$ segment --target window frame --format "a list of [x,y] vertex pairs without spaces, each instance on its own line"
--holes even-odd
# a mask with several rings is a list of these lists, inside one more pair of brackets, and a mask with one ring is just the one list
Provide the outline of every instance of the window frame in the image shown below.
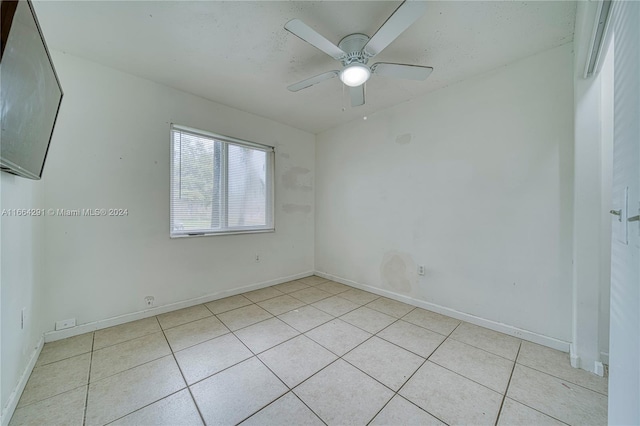
[[[210,236],[247,234],[270,233],[275,232],[275,147],[220,134],[171,123],[170,128],[170,177],[169,224],[170,238],[176,238]],[[221,175],[223,191],[221,215],[221,223],[227,224],[228,216],[228,146],[232,145],[259,150],[266,153],[266,221],[267,225],[263,226],[245,227],[232,227],[226,226],[220,231],[206,230],[174,231],[174,174],[175,170],[174,151],[174,135],[175,131],[215,140],[222,143],[222,171]]]

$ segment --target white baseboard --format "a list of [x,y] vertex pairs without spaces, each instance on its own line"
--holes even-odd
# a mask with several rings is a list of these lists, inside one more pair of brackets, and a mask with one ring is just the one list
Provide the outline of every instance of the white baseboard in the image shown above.
[[21,375],[17,385],[10,395],[5,407],[3,407],[0,416],[0,426],[7,426],[15,410],[29,378],[34,368],[44,344],[44,335],[39,340],[36,347],[32,352],[29,362]]
[[571,356],[571,364],[573,368],[578,368],[589,372],[602,377],[604,376],[604,370],[605,372],[604,364],[600,361],[584,361],[581,357],[577,357],[577,361],[574,365],[573,358]]
[[571,344],[569,353],[570,355],[570,360],[572,368],[577,368],[585,370],[595,374],[602,377],[605,373],[605,368],[604,366],[609,364],[609,354],[604,352],[600,352],[600,360],[587,360],[577,355],[575,348],[573,344]]
[[570,348],[569,352],[570,356],[570,362],[572,367],[575,368],[580,368],[581,366],[581,360],[579,356],[577,354],[575,348],[573,344],[570,344]]
[[602,377],[604,376],[604,366],[602,362],[596,361],[594,364],[594,373],[599,376]]
[[565,352],[569,352],[570,343],[554,338],[505,324],[479,317],[442,306],[386,290],[370,286],[320,271],[316,271],[315,274],[322,277],[383,296],[419,307],[438,313],[506,334],[555,349]]
[[312,270],[307,272],[301,273],[248,285],[242,287],[218,292],[196,298],[152,308],[137,312],[122,315],[79,325],[63,330],[46,332],[44,336],[45,342],[50,342],[118,325],[129,322],[154,316],[179,309],[185,308],[250,291],[314,275]]

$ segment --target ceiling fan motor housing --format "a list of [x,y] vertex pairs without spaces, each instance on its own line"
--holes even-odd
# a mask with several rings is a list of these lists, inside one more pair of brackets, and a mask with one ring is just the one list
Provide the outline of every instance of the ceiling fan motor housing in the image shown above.
[[345,66],[355,63],[367,64],[369,57],[363,50],[364,46],[366,45],[370,38],[364,34],[355,33],[345,37],[339,42],[338,47],[344,51],[348,55],[340,61]]

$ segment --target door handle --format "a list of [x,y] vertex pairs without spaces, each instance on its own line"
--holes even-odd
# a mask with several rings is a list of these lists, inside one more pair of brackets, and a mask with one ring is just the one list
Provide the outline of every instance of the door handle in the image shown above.
[[640,215],[637,215],[627,219],[629,223],[630,222],[640,221]]
[[621,213],[623,212],[619,209],[620,210],[610,210],[610,214],[618,216],[618,221],[621,222],[622,217]]

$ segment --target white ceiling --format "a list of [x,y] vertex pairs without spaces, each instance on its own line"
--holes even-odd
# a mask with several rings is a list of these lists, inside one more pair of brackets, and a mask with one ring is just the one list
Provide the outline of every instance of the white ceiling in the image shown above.
[[373,35],[400,3],[396,1],[327,1],[323,2],[291,1],[226,2],[214,1],[45,1],[34,4],[49,47],[57,49],[233,107],[316,133],[531,55],[573,41],[575,3],[566,1],[541,2],[481,1],[455,1],[431,2],[426,14],[372,61],[397,62],[431,66],[436,69],[425,82],[394,80],[375,75],[367,84],[366,106],[351,108],[339,79],[334,79],[296,93],[289,92],[285,87],[300,80],[341,67],[338,62],[284,30],[283,26],[290,19],[299,18],[336,44],[346,35],[357,32]]

